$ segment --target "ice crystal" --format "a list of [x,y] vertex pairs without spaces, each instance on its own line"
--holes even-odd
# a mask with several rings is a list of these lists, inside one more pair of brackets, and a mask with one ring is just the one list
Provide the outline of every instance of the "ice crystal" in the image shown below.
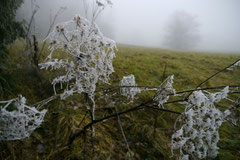
[[[137,85],[135,81],[135,76],[131,74],[132,75],[126,76],[124,76],[120,83],[120,87],[121,85],[122,87],[120,90],[122,95],[125,96],[126,96],[126,97],[131,99],[131,103],[133,101],[135,96],[142,91],[137,87]],[[124,87],[125,86],[127,87]]]
[[56,25],[55,29],[51,32],[47,39],[50,43],[49,48],[51,52],[45,62],[40,64],[41,69],[60,70],[61,75],[53,79],[52,83],[56,94],[55,88],[56,84],[61,84],[66,83],[64,93],[62,93],[61,98],[63,99],[75,93],[87,93],[91,97],[93,97],[95,91],[96,85],[99,80],[105,83],[108,83],[109,77],[114,71],[112,63],[115,54],[114,50],[116,46],[114,41],[105,37],[101,32],[97,25],[78,15],[70,21]]
[[182,119],[184,123],[179,130],[175,132],[172,136],[172,150],[180,150],[180,159],[194,159],[215,158],[218,153],[218,149],[217,145],[219,138],[218,130],[221,125],[226,119],[230,115],[230,111],[226,110],[223,112],[215,108],[214,103],[216,103],[223,99],[227,98],[227,95],[229,91],[228,86],[220,92],[214,93],[204,93],[201,91],[195,91],[189,98],[184,114],[182,115]]
[[171,76],[170,76],[160,85],[158,90],[153,99],[153,101],[157,102],[159,107],[164,108],[163,105],[163,104],[167,102],[169,98],[169,94],[174,94],[175,96],[176,92],[172,85],[173,85],[173,83],[174,75],[173,75]]
[[29,137],[34,130],[40,126],[43,121],[45,115],[47,111],[47,110],[38,111],[35,107],[31,107],[26,105],[26,100],[24,97],[20,96],[18,98],[14,99],[8,101],[0,102],[0,104],[4,104],[0,109],[0,140],[20,140]]

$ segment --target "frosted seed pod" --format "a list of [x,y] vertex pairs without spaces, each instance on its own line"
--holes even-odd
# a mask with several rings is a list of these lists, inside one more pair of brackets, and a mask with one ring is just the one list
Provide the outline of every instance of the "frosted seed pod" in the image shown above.
[[[142,91],[137,87],[137,85],[135,81],[135,76],[131,74],[132,75],[126,76],[124,76],[120,83],[120,86],[122,86],[120,90],[120,91],[122,95],[127,97],[127,98],[131,99],[131,103],[133,101],[135,96]],[[127,87],[124,87],[125,86]]]
[[[24,97],[20,96],[19,97],[12,100],[7,101],[3,102],[0,101],[0,105],[4,104],[6,105],[0,106],[0,125],[1,123],[0,130],[0,140],[20,140],[26,138],[27,138],[31,135],[33,131],[41,125],[44,119],[45,113],[46,115],[47,110],[38,111],[35,107],[31,107],[26,105],[26,100]],[[11,105],[11,109],[9,108]]]
[[[52,83],[55,91],[55,87],[58,83],[59,85],[66,84],[67,88],[64,88],[64,92],[61,96],[62,99],[66,98],[74,93],[86,93],[90,96],[93,96],[95,91],[96,85],[99,80],[104,83],[108,83],[109,77],[114,71],[112,64],[113,58],[115,57],[115,53],[116,45],[114,41],[104,36],[101,32],[97,25],[94,22],[93,24],[86,19],[80,16],[81,15],[77,15],[70,21],[58,24],[55,28],[49,35],[46,39],[52,42],[49,48],[51,52],[48,57],[44,62],[38,65],[43,69],[61,70],[63,74],[53,79]],[[63,51],[67,55],[63,56],[59,53],[59,49]],[[54,55],[55,59],[53,57]]]
[[160,85],[158,90],[153,99],[153,101],[157,102],[159,107],[162,108],[164,108],[163,104],[167,102],[169,98],[169,94],[174,94],[175,96],[176,92],[172,85],[173,85],[173,83],[174,75],[171,76],[167,77],[161,85]]
[[[181,128],[172,135],[172,150],[176,149],[180,151],[180,153],[184,153],[184,155],[188,155],[190,159],[195,159],[214,158],[217,156],[219,147],[218,149],[217,145],[219,138],[218,129],[226,119],[226,117],[230,115],[231,111],[227,110],[223,112],[215,108],[214,103],[216,103],[223,99],[227,98],[228,90],[228,86],[221,91],[214,93],[204,93],[201,91],[196,91],[190,96],[188,101],[186,104],[185,114],[182,114],[184,120]],[[181,146],[183,139],[186,140],[183,147]],[[180,159],[182,157],[180,154]]]

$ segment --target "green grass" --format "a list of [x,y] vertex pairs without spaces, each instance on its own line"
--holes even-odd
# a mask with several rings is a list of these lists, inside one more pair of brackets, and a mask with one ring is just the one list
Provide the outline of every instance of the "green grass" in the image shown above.
[[[131,47],[119,46],[119,52],[117,53],[117,57],[114,62],[116,73],[122,78],[123,75],[134,74],[139,85],[159,85],[162,81],[161,77],[164,69],[164,66],[167,62],[167,71],[166,75],[175,75],[175,85],[177,89],[193,88],[202,81],[212,74],[216,72],[220,69],[230,64],[239,58],[240,56],[235,55],[213,54],[204,53],[184,52],[176,52],[165,50],[147,48],[135,47]],[[216,85],[235,84],[239,84],[239,79],[238,73],[229,71],[221,74],[217,77],[211,80],[207,85],[212,86]]]
[[[80,106],[84,108],[83,96],[75,95],[63,101],[56,100],[44,107],[49,110],[45,118],[45,123],[32,134],[30,138],[22,141],[4,142],[1,143],[0,159],[96,159],[127,159],[129,158],[116,118],[111,119],[105,122],[95,125],[96,134],[92,142],[90,130],[86,136],[77,138],[70,149],[65,147],[68,140],[69,136],[78,131],[78,126],[86,111],[86,109],[75,109]],[[114,62],[114,67],[115,71],[111,76],[111,86],[119,86],[118,85],[123,76],[134,74],[138,85],[143,86],[159,86],[164,79],[170,75],[175,75],[174,86],[177,91],[196,88],[195,87],[201,82],[211,75],[238,59],[240,55],[230,55],[207,53],[183,52],[177,52],[166,50],[133,46],[119,45]],[[122,124],[132,152],[136,159],[170,159],[171,153],[170,148],[171,142],[170,140],[174,122],[177,117],[176,115],[145,109],[121,116]],[[19,94],[23,94],[28,100],[30,105],[53,94],[51,84],[49,77],[51,73],[48,71],[40,71],[36,69],[31,69],[28,64],[31,59],[24,54],[24,47],[21,42],[17,42],[9,47],[10,57],[6,60],[9,65],[10,74],[12,78],[8,80],[10,87],[9,92],[4,94],[3,99],[9,99]],[[240,134],[239,125],[237,129],[226,123],[221,128],[220,134],[221,138],[219,145],[221,147],[219,156],[215,159],[239,159]],[[220,74],[205,84],[203,87],[229,85],[240,85],[239,68],[232,71],[227,71]],[[116,102],[119,110],[124,110],[142,102],[149,100],[154,95],[154,91],[142,92],[133,104],[124,104]],[[129,102],[118,95],[114,96],[110,95],[107,100],[101,99],[97,100],[97,107],[102,107],[113,106],[112,101],[122,101]],[[100,118],[116,111],[112,110],[100,110],[96,110],[96,118]],[[180,104],[167,105],[164,107],[174,110],[183,111],[184,106]],[[80,128],[90,122],[90,117],[88,115]],[[99,84],[98,88],[110,87],[110,86]],[[43,150],[39,151],[39,146],[44,146]],[[162,75],[166,64],[166,73]],[[94,145],[94,154],[92,154],[92,145]],[[239,118],[239,112],[236,113]]]

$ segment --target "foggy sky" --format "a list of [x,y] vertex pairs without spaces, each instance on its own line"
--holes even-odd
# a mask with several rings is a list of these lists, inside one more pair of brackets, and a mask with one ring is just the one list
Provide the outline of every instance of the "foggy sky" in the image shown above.
[[[200,23],[199,32],[202,40],[195,50],[207,51],[230,52],[236,52],[240,53],[240,0],[112,0],[114,4],[112,7],[107,7],[99,17],[97,22],[104,34],[115,40],[116,42],[121,43],[166,48],[163,44],[163,39],[166,33],[166,27],[168,20],[175,11],[184,11],[197,17],[196,20]],[[58,22],[65,21],[72,18],[76,14],[83,14],[83,6],[81,0],[35,0],[40,7],[40,8],[36,16],[36,31],[43,36],[45,35],[50,23],[50,14],[53,16],[60,7],[65,6],[68,8],[58,17]],[[18,12],[17,18],[29,20],[31,16],[31,0],[25,0],[25,3]]]

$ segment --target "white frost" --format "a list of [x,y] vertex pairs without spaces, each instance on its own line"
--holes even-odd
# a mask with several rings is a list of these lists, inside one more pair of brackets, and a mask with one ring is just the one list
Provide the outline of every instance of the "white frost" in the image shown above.
[[169,98],[169,94],[174,94],[175,96],[176,92],[172,85],[173,85],[174,75],[173,75],[171,76],[170,76],[164,80],[164,82],[160,85],[158,90],[153,99],[153,101],[157,102],[159,107],[162,108],[164,108],[163,104],[167,102]]
[[172,150],[176,150],[176,149],[180,150],[180,158],[181,160],[189,158],[194,159],[215,158],[218,153],[218,149],[217,144],[219,140],[219,136],[218,132],[219,128],[226,119],[225,118],[230,115],[230,111],[226,110],[223,112],[215,108],[214,103],[218,102],[223,99],[227,98],[228,93],[229,91],[227,86],[221,92],[213,93],[206,93],[206,94],[201,91],[196,91],[190,96],[184,113],[182,118],[185,123],[181,127],[181,128],[172,135]]
[[109,77],[114,71],[112,63],[115,53],[116,45],[114,41],[105,37],[101,32],[97,25],[78,15],[70,21],[63,23],[58,24],[46,39],[50,42],[49,50],[51,51],[47,58],[45,62],[40,64],[41,69],[59,70],[59,76],[53,79],[52,83],[56,94],[55,88],[56,84],[60,84],[62,88],[65,83],[64,93],[62,93],[61,97],[63,100],[74,93],[86,93],[93,98],[96,86],[99,80],[105,83],[108,83]]
[[[131,74],[132,75],[126,76],[124,76],[120,83],[120,87],[121,85],[122,87],[120,90],[120,91],[123,96],[127,96],[126,97],[131,99],[131,103],[133,101],[135,96],[142,91],[137,87],[137,85],[135,81],[135,76]],[[127,87],[124,87],[125,86]]]
[[18,98],[3,102],[0,102],[0,105],[4,104],[0,109],[0,140],[20,140],[29,137],[34,130],[40,126],[43,121],[45,115],[47,111],[47,110],[38,111],[35,107],[31,107],[26,105],[26,100],[24,97],[20,96]]

